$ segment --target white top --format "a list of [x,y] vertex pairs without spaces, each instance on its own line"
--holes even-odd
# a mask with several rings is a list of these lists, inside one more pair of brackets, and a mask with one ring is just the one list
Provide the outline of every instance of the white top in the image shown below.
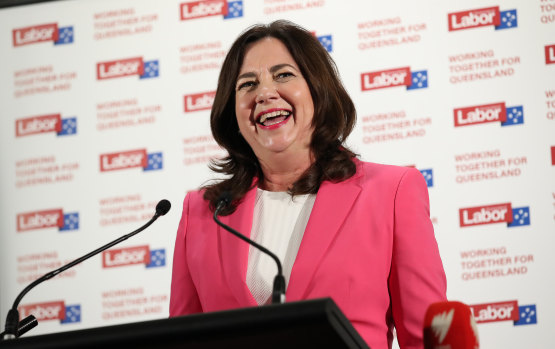
[[[315,199],[316,194],[297,195],[293,198],[286,192],[273,192],[257,189],[251,234],[251,239],[273,252],[281,261],[285,280],[288,285],[293,264],[296,258]],[[259,305],[270,303],[274,277],[277,273],[277,266],[273,259],[253,246],[249,246],[248,265],[246,280],[248,288]]]

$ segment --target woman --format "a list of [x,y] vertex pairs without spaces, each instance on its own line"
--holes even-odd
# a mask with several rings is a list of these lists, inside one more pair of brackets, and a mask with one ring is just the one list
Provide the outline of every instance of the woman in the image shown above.
[[212,222],[213,209],[222,192],[230,191],[234,200],[223,214],[222,221],[278,254],[284,265],[288,301],[327,297],[333,299],[372,349],[390,347],[394,325],[401,348],[422,348],[422,328],[425,311],[430,303],[445,300],[446,280],[430,220],[427,188],[421,174],[415,169],[360,162],[344,144],[355,123],[355,108],[339,79],[334,62],[313,35],[290,22],[278,21],[270,24],[251,27],[236,40],[224,61],[211,114],[212,133],[216,141],[229,152],[229,156],[211,167],[216,171],[228,175],[227,179],[209,185],[186,196],[175,248],[170,305],[170,316],[260,305],[269,301],[272,279],[276,272],[273,262]]

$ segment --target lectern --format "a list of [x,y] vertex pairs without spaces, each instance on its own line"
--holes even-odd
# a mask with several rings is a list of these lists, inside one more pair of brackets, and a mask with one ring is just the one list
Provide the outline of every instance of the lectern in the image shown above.
[[36,336],[24,337],[13,340],[0,342],[0,348],[50,348],[54,349],[77,348],[200,348],[303,348],[369,348],[331,298],[320,299],[210,313],[198,314],[167,319],[156,320]]

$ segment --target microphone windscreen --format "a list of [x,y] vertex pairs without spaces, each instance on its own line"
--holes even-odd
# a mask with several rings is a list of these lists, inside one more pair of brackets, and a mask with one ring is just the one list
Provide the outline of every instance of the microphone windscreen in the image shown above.
[[161,216],[165,215],[170,209],[171,208],[171,204],[168,200],[164,199],[157,204],[156,209],[156,213]]
[[445,301],[431,304],[426,313],[424,321],[424,349],[431,349],[449,348],[453,349],[475,349],[479,348],[479,342],[477,326],[470,308],[466,304],[455,301]]
[[24,334],[38,325],[38,321],[35,316],[31,314],[19,322],[18,337],[22,336]]

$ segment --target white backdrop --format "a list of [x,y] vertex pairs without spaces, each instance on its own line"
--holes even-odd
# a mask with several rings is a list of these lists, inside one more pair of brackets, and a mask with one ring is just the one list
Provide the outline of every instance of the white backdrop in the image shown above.
[[174,208],[146,232],[32,290],[21,303],[21,313],[37,313],[41,324],[31,334],[38,334],[167,317],[174,237],[184,194],[213,176],[206,167],[208,159],[223,154],[210,136],[208,117],[221,61],[234,38],[250,24],[284,18],[298,23],[313,32],[332,55],[358,110],[358,124],[348,142],[364,160],[419,168],[429,183],[432,219],[448,279],[448,298],[470,304],[478,321],[483,348],[545,348],[555,340],[552,329],[555,325],[553,253],[555,222],[555,0],[508,1],[349,1],[320,0],[164,1],[91,1],[79,0],[0,9],[0,123],[0,194],[1,326],[16,295],[35,278],[143,224],[150,217],[158,200],[168,198]]

